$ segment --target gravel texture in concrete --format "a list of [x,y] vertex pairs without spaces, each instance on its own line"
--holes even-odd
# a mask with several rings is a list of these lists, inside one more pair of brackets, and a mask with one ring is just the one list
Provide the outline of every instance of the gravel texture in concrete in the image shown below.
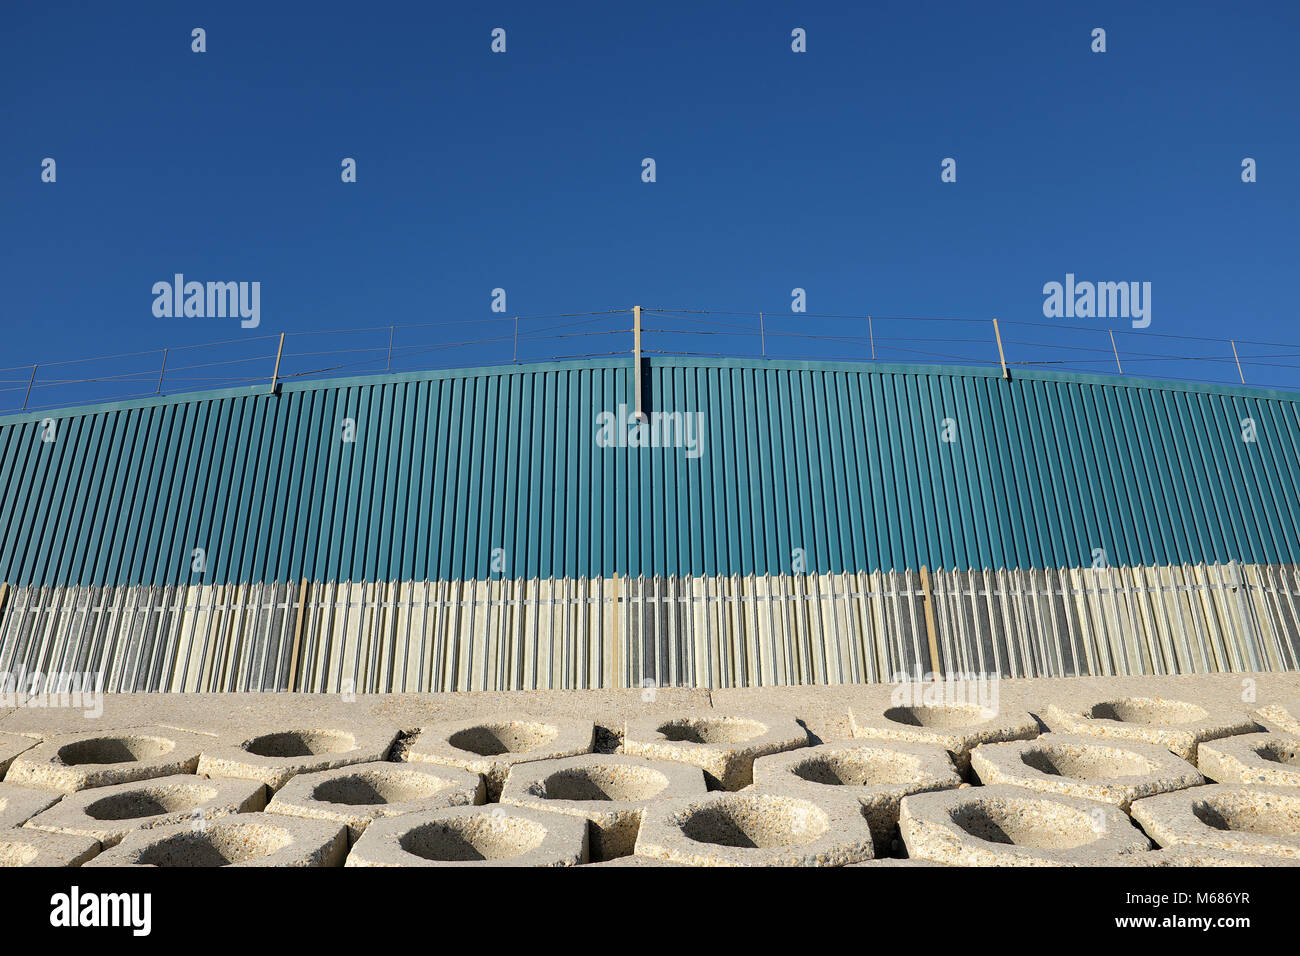
[[398,736],[397,727],[379,722],[353,723],[346,726],[270,728],[230,733],[205,742],[198,764],[198,772],[211,776],[239,777],[259,780],[275,792],[297,774],[316,772],[354,764],[385,760]]
[[346,828],[339,824],[263,813],[248,813],[192,823],[136,831],[128,835],[116,846],[103,852],[87,865],[96,866],[217,867],[224,866],[257,867],[281,866],[300,867],[341,866],[347,853]]
[[220,817],[261,811],[266,803],[265,787],[257,781],[234,778],[209,778],[193,775],[175,775],[71,793],[27,822],[28,828],[91,837],[108,849],[136,831],[187,823],[195,827]]
[[840,795],[813,800],[752,791],[717,792],[656,803],[647,808],[636,843],[635,854],[692,866],[838,866],[872,858],[875,852],[870,829],[858,800]]
[[24,752],[34,747],[39,741],[34,738],[16,734],[0,733],[0,779],[4,778],[13,759]]
[[1116,696],[1094,702],[1078,710],[1049,704],[1044,718],[1050,731],[1095,737],[1106,740],[1146,743],[1165,747],[1183,759],[1195,764],[1197,745],[1202,741],[1257,731],[1258,727],[1245,709],[1228,708],[1177,699],[1150,697]]
[[970,763],[970,751],[979,744],[1033,738],[1041,732],[1038,722],[1028,711],[1013,711],[974,704],[933,704],[891,705],[883,708],[864,706],[851,708],[849,712],[851,735],[859,739],[892,740],[942,747],[950,753],[960,773],[967,773]]
[[623,748],[626,753],[654,760],[664,760],[690,764],[702,768],[710,788],[734,791],[752,784],[754,760],[764,756],[807,746],[809,742],[807,731],[793,718],[778,714],[735,715],[706,712],[693,712],[664,717],[647,717],[627,721],[624,728]]
[[14,783],[2,782],[0,786],[0,830],[21,826],[30,819],[49,807],[60,799],[61,794],[57,791],[23,786]]
[[585,819],[565,814],[497,804],[485,806],[469,806],[402,815],[377,821],[367,829],[348,855],[347,866],[457,866],[562,867],[579,865],[588,861],[588,828]]
[[500,798],[503,804],[567,814],[587,820],[589,828],[589,850],[592,861],[603,861],[632,854],[645,808],[654,801],[702,795],[707,792],[703,771],[697,767],[665,761],[653,761],[625,754],[592,754],[517,764],[511,770]]
[[53,833],[25,828],[0,830],[0,867],[77,867],[85,864],[100,853],[101,845],[98,841],[85,837]]
[[1276,701],[1260,706],[1254,713],[1255,720],[1268,730],[1280,734],[1300,739],[1300,696]]
[[1300,739],[1281,734],[1263,733],[1223,738],[1203,743],[1198,747],[1198,761],[1201,771],[1209,778],[1220,783],[1241,783],[1300,788]]
[[903,799],[899,825],[909,856],[960,866],[1057,866],[1104,865],[1122,855],[1148,851],[1151,843],[1114,804],[1030,791],[1019,787],[998,785],[918,794]]
[[486,791],[482,775],[455,767],[428,764],[372,762],[296,776],[277,792],[267,808],[267,812],[336,822],[348,827],[350,839],[354,842],[375,819],[409,813],[485,803]]
[[195,771],[204,738],[154,725],[120,730],[62,735],[49,738],[14,758],[5,776],[6,782],[70,792]]
[[1059,794],[1116,804],[1126,811],[1133,800],[1156,794],[1204,784],[1205,779],[1197,769],[1165,748],[1151,744],[1110,742],[1094,737],[1057,734],[1051,733],[1033,740],[981,745],[971,752],[972,769],[978,781],[985,785],[1008,784],[1046,793]]
[[1300,790],[1244,784],[1216,784],[1146,798],[1135,802],[1130,809],[1133,817],[1162,848],[1184,845],[1232,852],[1262,854],[1300,860]]

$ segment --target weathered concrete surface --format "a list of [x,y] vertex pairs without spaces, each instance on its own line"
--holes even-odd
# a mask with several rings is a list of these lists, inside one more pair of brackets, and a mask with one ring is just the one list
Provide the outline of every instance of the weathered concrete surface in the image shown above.
[[277,792],[267,808],[268,812],[328,821],[346,825],[353,843],[375,819],[455,806],[483,804],[487,795],[481,774],[453,767],[429,764],[372,762],[296,776]]
[[239,777],[259,780],[275,792],[295,775],[386,759],[398,735],[396,726],[382,722],[354,722],[346,725],[312,726],[299,724],[286,726],[264,724],[257,728],[226,733],[205,742],[198,763],[198,773],[211,776]]
[[263,810],[266,802],[265,787],[258,781],[229,778],[208,778],[192,775],[176,775],[75,792],[32,818],[25,824],[30,828],[88,837],[97,840],[107,849],[134,832],[185,823],[198,827],[217,818]]
[[83,865],[100,853],[101,845],[95,840],[84,837],[52,833],[24,828],[0,830],[0,867],[74,867]]
[[1117,804],[1124,811],[1135,799],[1203,784],[1206,780],[1195,767],[1163,747],[1139,743],[1113,743],[1094,737],[1050,733],[1034,740],[982,745],[971,752],[972,769],[978,781],[985,785],[1008,784],[1046,793],[1052,793]]
[[423,728],[408,742],[401,756],[405,761],[434,763],[464,769],[484,775],[490,802],[498,799],[511,767],[517,763],[591,753],[596,742],[595,725],[589,720],[567,717],[536,718],[531,716],[503,714],[438,724]]
[[1260,724],[1272,732],[1300,739],[1300,696],[1294,698],[1275,701],[1258,708],[1253,715]]
[[703,795],[707,790],[703,770],[686,764],[651,760],[624,754],[592,754],[517,764],[511,770],[500,799],[503,804],[567,814],[587,820],[589,828],[589,856],[595,862],[631,855],[633,851],[645,808],[654,801]]
[[100,854],[87,865],[110,866],[210,867],[223,866],[259,867],[276,866],[299,867],[341,866],[347,851],[346,829],[340,824],[261,813],[249,813],[219,818],[200,825],[186,824],[136,831],[127,836],[116,846]]
[[973,704],[907,704],[890,706],[880,711],[859,707],[850,710],[849,717],[852,736],[861,739],[893,740],[941,747],[949,752],[959,771],[965,773],[970,767],[970,751],[979,744],[1033,738],[1041,732],[1038,722],[1028,711],[1014,711]]
[[959,787],[962,781],[947,751],[942,747],[883,740],[848,740],[761,757],[754,764],[754,790],[818,801],[821,796],[838,795],[853,797],[861,804],[878,852],[891,848],[898,837],[898,817],[902,798],[913,793]]
[[629,720],[625,727],[623,748],[626,753],[650,759],[686,763],[702,768],[711,787],[731,791],[739,790],[753,782],[753,762],[762,756],[808,746],[808,733],[795,719],[779,714],[722,714],[706,711]]
[[1147,868],[1152,867],[1286,867],[1300,866],[1300,861],[1260,854],[1250,854],[1222,851],[1200,846],[1181,845],[1142,853],[1128,854],[1109,864],[1114,866]]
[[1163,847],[1186,845],[1225,851],[1268,855],[1300,860],[1300,792],[1293,789],[1241,784],[1217,784],[1145,798],[1135,802],[1131,808],[1133,819]]
[[578,865],[588,861],[588,826],[583,818],[499,804],[487,806],[466,806],[404,815],[376,821],[367,829],[348,855],[347,866],[417,867],[456,866],[560,867]]
[[5,776],[8,782],[69,792],[195,771],[203,738],[153,725],[112,731],[63,735],[49,738],[14,758]]
[[1122,855],[1149,850],[1150,842],[1115,805],[1065,796],[1042,794],[1006,784],[918,794],[903,799],[899,825],[909,856],[960,866],[1074,866],[1105,865]]
[[1080,709],[1049,705],[1045,719],[1050,731],[1089,736],[1107,740],[1146,743],[1165,747],[1189,762],[1195,763],[1199,742],[1256,731],[1257,726],[1244,707],[1226,707],[1179,699],[1123,695],[1097,700]]
[[871,832],[857,799],[836,795],[813,800],[748,791],[715,792],[699,797],[687,797],[651,804],[645,812],[635,850],[636,854],[692,866],[837,866],[873,858],[874,850]]
[[1229,737],[1203,743],[1198,747],[1198,761],[1201,771],[1212,780],[1221,783],[1241,783],[1300,788],[1300,738],[1277,733],[1269,734],[1265,733]]
[[15,734],[0,733],[0,779],[4,778],[9,766],[15,757],[34,747],[38,742],[35,738]]
[[59,800],[61,793],[46,789],[27,787],[12,783],[0,783],[0,830],[21,826],[27,821]]

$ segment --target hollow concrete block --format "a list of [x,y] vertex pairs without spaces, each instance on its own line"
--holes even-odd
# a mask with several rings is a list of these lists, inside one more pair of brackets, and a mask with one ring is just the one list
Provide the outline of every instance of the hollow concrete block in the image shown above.
[[1153,744],[1166,748],[1185,760],[1195,763],[1198,744],[1203,741],[1256,731],[1258,727],[1246,712],[1178,700],[1152,697],[1115,697],[1087,705],[1081,710],[1065,709],[1051,703],[1046,709],[1045,721],[1053,732],[1090,736],[1108,740]]
[[114,847],[97,856],[89,865],[104,866],[206,867],[238,866],[243,867],[313,867],[342,865],[347,852],[347,829],[340,824],[262,813],[228,815],[196,824],[182,824],[132,832]]
[[14,734],[0,733],[0,778],[4,778],[10,765],[14,758],[37,745],[38,740],[31,737]]
[[1281,734],[1260,733],[1223,738],[1203,743],[1198,747],[1198,763],[1201,770],[1207,777],[1219,783],[1239,783],[1300,788],[1300,739]]
[[260,780],[274,792],[298,774],[316,772],[354,764],[385,760],[398,734],[396,727],[380,723],[349,726],[345,728],[332,726],[268,729],[261,732],[238,732],[205,742],[198,763],[198,773],[215,777],[236,777]]
[[662,760],[691,764],[702,769],[711,788],[732,791],[748,786],[753,781],[753,762],[760,757],[808,746],[808,733],[794,718],[775,714],[736,716],[705,711],[665,717],[641,717],[625,723],[623,747],[625,753],[653,760]]
[[296,776],[277,792],[267,808],[268,812],[335,822],[347,826],[350,840],[355,841],[373,821],[379,818],[455,806],[483,804],[485,797],[485,785],[480,774],[458,768],[429,764],[376,762],[360,764]]
[[1156,796],[1133,802],[1131,815],[1161,847],[1185,845],[1223,851],[1267,855],[1300,860],[1300,793],[1294,789],[1242,784],[1215,784]]
[[653,803],[646,808],[634,853],[689,866],[726,867],[751,866],[838,866],[870,859],[875,855],[871,831],[858,800],[838,795],[814,800],[748,790],[737,792],[720,792]]
[[393,867],[469,866],[560,867],[580,865],[588,860],[588,829],[585,821],[578,817],[505,805],[494,805],[456,807],[410,814],[378,820],[368,827],[349,854],[346,866]]
[[0,830],[21,826],[33,817],[55,804],[62,797],[59,792],[41,788],[27,787],[5,782],[0,784]]
[[820,797],[837,794],[854,798],[861,804],[877,849],[888,848],[897,837],[899,809],[902,798],[913,793],[959,787],[962,781],[947,751],[942,747],[894,741],[861,739],[836,742],[762,757],[754,762],[754,790],[816,800]]
[[90,837],[97,840],[107,849],[134,832],[186,823],[194,825],[233,814],[259,811],[266,805],[265,787],[258,781],[229,778],[208,778],[192,775],[174,775],[72,793],[26,822],[29,828]]
[[53,833],[25,828],[16,828],[0,831],[0,867],[77,867],[83,865],[100,853],[101,847],[99,842],[91,838],[79,836]]
[[5,777],[6,782],[69,792],[173,775],[194,773],[204,740],[196,735],[155,726],[146,726],[114,731],[61,735],[50,738],[14,758]]
[[595,742],[595,726],[591,720],[563,717],[538,718],[521,716],[499,716],[439,723],[421,728],[408,745],[403,758],[408,761],[433,763],[460,768],[484,775],[490,802],[498,799],[510,769],[515,763],[572,756],[591,752]]
[[1148,851],[1150,842],[1115,805],[1055,794],[1041,794],[1007,784],[914,794],[903,799],[899,826],[909,856],[958,866],[1082,866],[1105,865],[1126,854]]
[[1253,715],[1257,722],[1272,732],[1300,739],[1300,697],[1287,700],[1275,701],[1258,708]]
[[1041,732],[1037,720],[1026,711],[1005,711],[975,704],[936,703],[890,706],[882,710],[851,708],[849,712],[850,731],[854,738],[899,741],[942,747],[949,752],[959,772],[965,774],[970,766],[970,751],[979,744],[1035,738]]
[[1034,740],[981,745],[971,752],[972,770],[979,781],[986,785],[1007,784],[1045,793],[1057,794],[1116,804],[1126,811],[1132,801],[1156,794],[1201,785],[1206,781],[1196,768],[1164,747],[1152,744],[1111,742],[1095,737],[1049,733]]
[[511,770],[499,800],[503,804],[567,814],[588,821],[590,858],[598,862],[632,854],[644,811],[649,802],[677,797],[698,796],[708,792],[701,768],[665,761],[653,761],[625,754],[591,754],[517,764]]

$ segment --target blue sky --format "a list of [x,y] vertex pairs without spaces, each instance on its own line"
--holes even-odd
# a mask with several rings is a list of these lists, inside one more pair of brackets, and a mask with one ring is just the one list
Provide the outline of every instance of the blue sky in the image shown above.
[[[1009,326],[1009,358],[1026,359],[1066,340],[1109,349],[1103,329],[1114,326],[1130,372],[1230,380],[1236,370],[1219,363],[1141,363],[1146,353],[1226,355],[1224,345],[1160,338],[1167,335],[1300,343],[1294,312],[1300,163],[1295,106],[1300,61],[1291,49],[1300,19],[1294,3],[913,4],[650,3],[484,4],[44,3],[9,0],[0,33],[0,202],[5,222],[3,367],[230,339],[234,349],[264,357],[280,332],[456,322],[462,325],[398,332],[399,346],[503,337],[490,293],[505,288],[508,314],[545,315],[643,306],[770,313],[770,330],[862,336],[862,322],[821,314],[967,318],[1044,323],[1042,284],[1065,279],[1151,282],[1151,326],[1138,334],[1123,320],[1059,320],[1098,332]],[[152,285],[179,272],[194,280],[261,282],[261,327],[245,331],[234,319],[154,317]],[[985,362],[996,355],[987,326],[892,322],[896,360],[932,349]],[[399,354],[398,367],[509,361],[511,341]],[[757,337],[652,334],[648,348],[758,352]],[[628,336],[526,343],[524,358],[629,348]],[[856,357],[857,346],[773,337],[769,354]],[[387,334],[294,339],[300,352],[381,346]],[[1250,381],[1300,388],[1300,368],[1249,367]],[[792,288],[806,289],[808,317],[790,315]],[[342,157],[357,159],[357,183],[340,182]],[[207,30],[207,53],[191,53],[191,28]],[[1258,161],[1258,182],[1241,182],[1242,158]],[[807,53],[791,52],[792,28],[807,30]],[[1090,51],[1092,28],[1107,30],[1107,52]],[[939,181],[944,157],[957,160],[957,182]],[[506,29],[507,53],[490,52],[494,27]],[[642,158],[655,158],[657,182],[641,182]],[[57,160],[57,182],[41,182],[43,158]],[[583,328],[622,329],[621,315]],[[70,367],[112,372],[126,362]]]

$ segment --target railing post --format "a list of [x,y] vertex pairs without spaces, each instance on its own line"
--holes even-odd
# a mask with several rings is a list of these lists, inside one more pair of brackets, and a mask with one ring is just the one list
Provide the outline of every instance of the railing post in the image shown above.
[[1235,361],[1241,384],[1245,385],[1246,384],[1240,361],[1235,344],[1235,340],[1230,340]]
[[1113,330],[1108,330],[1110,341],[1118,372],[1121,376],[1123,373],[1122,365],[1121,365],[1113,335]]
[[32,374],[26,391],[22,408],[25,411],[27,407],[30,395],[37,373],[38,365],[34,364],[32,368]]
[[163,385],[169,348],[164,348],[163,353],[159,380],[157,390],[157,395],[162,395]]
[[1004,379],[1010,380],[1009,370],[1006,363],[1004,351],[998,323],[998,321],[995,316],[992,320],[997,344],[1002,372]]
[[278,374],[280,366],[285,337],[285,333],[281,332],[280,336],[270,390],[272,394],[276,393],[278,386]]
[[635,416],[638,423],[646,420],[643,410],[642,387],[642,359],[641,336],[641,307],[638,305],[633,307],[634,327],[634,373],[635,395]]

